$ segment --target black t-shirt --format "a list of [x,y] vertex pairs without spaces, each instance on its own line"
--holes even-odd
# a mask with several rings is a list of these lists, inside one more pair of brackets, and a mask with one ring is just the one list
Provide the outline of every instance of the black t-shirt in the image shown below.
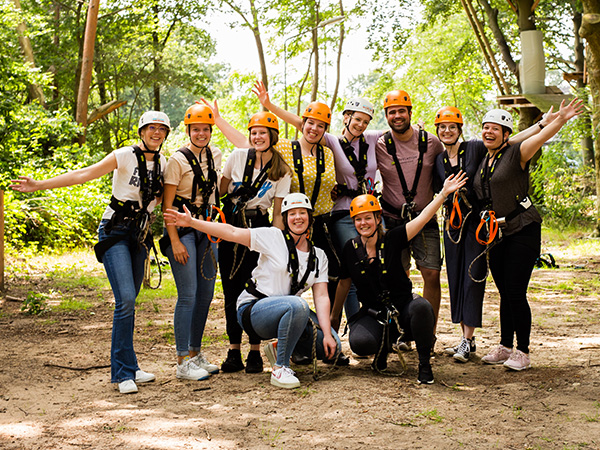
[[360,261],[361,254],[365,255],[365,250],[355,250],[352,240],[347,242],[342,252],[340,272],[340,279],[351,278],[357,290],[357,296],[363,307],[374,308],[379,310],[382,306],[378,299],[385,286],[390,292],[391,300],[399,310],[404,303],[412,300],[412,283],[403,268],[401,257],[402,250],[408,247],[408,243],[405,225],[401,225],[387,232],[383,237],[384,243],[383,257],[387,273],[381,278],[380,261],[377,257],[370,264],[365,261]]

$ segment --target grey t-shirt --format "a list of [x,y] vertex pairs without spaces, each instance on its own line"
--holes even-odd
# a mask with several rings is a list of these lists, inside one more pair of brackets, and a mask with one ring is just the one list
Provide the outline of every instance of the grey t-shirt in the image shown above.
[[[495,213],[497,218],[505,217],[513,212],[527,195],[529,188],[529,162],[526,166],[524,171],[521,166],[521,160],[520,143],[509,146],[501,152],[501,156],[496,163],[489,182],[492,203],[491,208]],[[541,223],[543,219],[532,204],[529,208],[506,223],[501,232],[506,235],[514,234],[533,222]],[[484,182],[482,174],[489,172],[486,167],[490,158],[486,157],[482,161],[474,181],[474,187],[477,197],[481,202],[481,209],[486,209],[485,201],[487,196],[484,192]]]

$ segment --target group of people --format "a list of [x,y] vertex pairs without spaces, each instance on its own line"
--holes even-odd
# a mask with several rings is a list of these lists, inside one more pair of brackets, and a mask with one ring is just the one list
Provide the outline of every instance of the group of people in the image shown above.
[[[263,84],[258,81],[253,90],[266,110],[250,117],[247,136],[233,127],[220,115],[217,102],[196,103],[186,110],[184,121],[189,141],[166,161],[160,150],[171,129],[169,118],[161,111],[144,112],[138,124],[139,143],[113,151],[99,163],[45,180],[22,176],[10,186],[21,193],[80,184],[113,172],[112,198],[100,222],[96,256],[104,264],[115,298],[111,352],[111,380],[123,394],[137,392],[137,384],[154,380],[154,375],[140,369],[133,346],[134,308],[144,274],[144,262],[153,243],[149,228],[154,207],[162,200],[166,228],[159,247],[169,260],[178,292],[174,316],[177,379],[203,380],[220,371],[262,373],[261,341],[270,340],[263,350],[272,367],[271,384],[287,389],[301,385],[289,363],[309,364],[314,356],[328,363],[348,365],[337,332],[345,308],[351,350],[358,355],[373,355],[373,369],[385,371],[389,352],[409,349],[414,340],[419,358],[418,383],[434,383],[431,361],[441,297],[440,276],[442,261],[436,211],[445,204],[444,240],[452,319],[463,328],[460,343],[444,351],[464,363],[475,350],[474,329],[481,326],[487,262],[500,293],[501,342],[481,360],[516,370],[528,369],[531,314],[526,296],[529,279],[540,250],[540,217],[528,196],[528,170],[530,158],[570,119],[581,112],[581,102],[574,101],[544,115],[541,121],[511,138],[513,127],[511,113],[492,109],[483,119],[481,140],[461,141],[463,114],[453,106],[440,109],[435,118],[436,136],[412,124],[412,103],[407,91],[389,91],[382,103],[390,131],[366,131],[375,112],[372,104],[362,97],[349,100],[343,112],[342,136],[330,135],[331,109],[320,101],[308,104],[301,118],[273,104]],[[223,287],[227,332],[231,346],[220,368],[206,360],[200,348],[217,277],[217,260]],[[222,153],[209,143],[215,125],[235,147],[222,167]],[[424,279],[423,297],[413,293],[409,272],[412,257]],[[279,137],[279,118],[299,129],[301,139],[292,141]],[[251,347],[244,362],[240,348],[245,331]],[[315,312],[300,295],[312,287]],[[213,221],[222,200],[225,223]],[[376,170],[382,178],[382,190],[376,189]]]

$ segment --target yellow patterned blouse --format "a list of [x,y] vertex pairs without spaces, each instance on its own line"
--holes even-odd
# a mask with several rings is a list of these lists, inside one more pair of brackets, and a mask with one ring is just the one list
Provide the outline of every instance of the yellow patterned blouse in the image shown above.
[[[328,213],[332,210],[334,203],[331,198],[330,193],[336,182],[334,159],[333,153],[328,147],[324,147],[325,163],[325,168],[324,172],[321,176],[321,183],[317,200],[316,205],[313,205],[315,217],[316,216]],[[302,155],[303,173],[304,186],[306,191],[305,194],[312,200],[312,196],[317,172],[317,156],[312,156]],[[290,192],[299,192],[299,182],[298,177],[294,169],[294,161],[291,141],[287,139],[279,139],[275,148],[282,156],[291,169],[293,174]]]

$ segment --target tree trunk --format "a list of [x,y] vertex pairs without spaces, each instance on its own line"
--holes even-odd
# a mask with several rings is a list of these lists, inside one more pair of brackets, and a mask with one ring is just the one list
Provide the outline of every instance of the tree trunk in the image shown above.
[[[268,79],[267,68],[261,36],[260,32],[259,23],[259,17],[258,12],[256,8],[254,0],[249,0],[252,17],[253,24],[251,28],[254,36],[258,54],[261,72],[261,80],[268,92]],[[262,108],[265,110],[267,108]]]
[[597,210],[596,213],[596,233],[600,235],[600,0],[582,0],[584,14],[582,20],[582,25],[579,31],[580,36],[586,39],[588,43],[587,53],[586,58],[590,92],[592,99],[592,122],[593,136],[595,143],[595,162]]
[[154,15],[154,21],[155,27],[152,32],[153,50],[153,108],[156,112],[161,110],[160,87],[159,79],[160,71],[160,66],[159,55],[160,51],[158,31],[157,29],[159,22],[159,7],[157,2],[155,2],[152,7]]
[[[89,91],[92,77],[94,52],[99,5],[99,0],[90,0],[86,23],[83,51],[81,78],[79,86],[76,114],[76,121],[85,127],[87,124],[87,115]],[[85,133],[80,140],[81,143],[85,142]]]
[[[77,33],[76,38],[78,45],[78,56],[75,75],[75,83],[73,87],[74,91],[73,97],[74,97],[73,107],[73,111],[74,117],[76,117],[79,92],[79,86],[81,82],[81,75],[83,56],[83,51],[84,39],[80,24],[81,22],[81,14],[83,6],[83,2],[78,2],[75,16],[77,25],[75,29]],[[84,20],[83,28],[87,27],[86,26],[86,20]]]
[[[340,25],[340,33],[336,65],[336,81],[335,86],[330,105],[330,107],[333,111],[336,101],[339,88],[341,73],[341,64],[342,50],[344,38],[345,30],[344,25],[344,21]],[[343,1],[339,0],[340,16],[344,16]]]
[[[55,2],[54,7],[54,26],[53,45],[57,55],[59,51],[60,39],[60,29],[61,5],[57,2]],[[60,95],[60,88],[58,83],[57,70],[53,64],[48,70],[53,74],[53,103],[57,103],[59,99]]]
[[[582,23],[582,13],[575,10],[573,15],[575,67],[576,72],[582,74],[576,81],[578,92],[582,92],[586,85],[583,74],[585,70],[585,56],[583,40],[579,35],[579,31]],[[585,114],[580,119],[583,123],[583,127],[585,130],[589,130],[590,134],[586,135],[581,139],[582,155],[583,164],[588,167],[594,167],[594,156],[593,139],[591,134],[592,126],[591,120],[589,114]]]
[[318,95],[319,79],[319,55],[318,28],[320,20],[318,7],[318,3],[315,1],[314,8],[314,27],[312,30],[312,45],[313,47],[312,52],[314,55],[314,68],[312,84],[311,97],[311,102],[316,101]]
[[[30,40],[26,33],[27,28],[25,22],[22,22],[17,25],[17,32],[20,45],[25,57],[25,61],[29,63],[32,69],[35,69],[35,64],[34,55]],[[36,84],[30,84],[29,87],[30,97],[39,101],[41,105],[45,105],[44,93],[41,87]],[[13,0],[17,11],[21,11],[21,7],[20,0]]]

